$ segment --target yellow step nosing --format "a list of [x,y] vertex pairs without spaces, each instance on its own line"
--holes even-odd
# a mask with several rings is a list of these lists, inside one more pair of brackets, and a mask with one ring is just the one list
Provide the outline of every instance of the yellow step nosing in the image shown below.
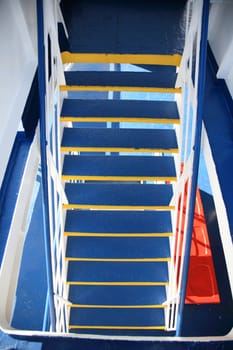
[[100,329],[125,330],[165,330],[166,328],[167,327],[160,325],[162,326],[109,326],[91,325],[71,325],[70,324],[69,329]]
[[66,236],[88,237],[131,237],[143,237],[141,238],[148,237],[169,237],[173,236],[173,233],[171,232],[159,233],[101,233],[81,232],[73,232],[65,231],[64,234]]
[[154,87],[142,87],[122,86],[98,86],[92,85],[94,86],[78,85],[60,85],[60,91],[114,91],[142,92],[169,93],[181,93],[181,88],[177,87],[172,88]]
[[91,281],[66,281],[67,285],[87,285],[106,286],[165,286],[169,285],[169,282],[130,282],[124,281],[126,282],[118,281],[120,282],[115,281],[109,282],[109,281],[104,282],[100,281],[102,282],[95,281],[97,282]]
[[177,181],[177,178],[174,176],[138,176],[140,175],[132,176],[122,176],[108,175],[110,176],[105,175],[101,176],[89,175],[62,175],[62,180],[64,181],[77,180],[84,180],[109,181],[172,181]]
[[178,148],[164,149],[163,148],[159,149],[153,148],[155,149],[141,148],[130,148],[110,147],[87,147],[75,146],[69,147],[65,146],[61,146],[61,151],[64,152],[128,152],[132,153],[130,152],[138,153],[136,152],[145,153],[169,153],[176,154],[179,152]]
[[160,54],[120,54],[114,53],[116,54],[106,53],[73,53],[66,51],[61,54],[63,64],[68,63],[104,63],[127,64],[144,64],[161,65],[176,66],[180,66],[182,56],[179,54],[164,54],[166,55]]
[[142,118],[126,117],[98,117],[94,117],[74,116],[65,116],[65,115],[60,117],[60,121],[63,122],[114,122],[125,122],[140,123],[167,124],[174,124],[178,125],[180,124],[180,120],[179,119],[163,118],[146,118],[140,117]]
[[73,308],[90,308],[113,309],[163,309],[167,308],[167,305],[165,304],[144,305],[106,305],[88,304],[69,304],[68,307]]
[[104,205],[84,204],[73,204],[69,203],[67,204],[63,204],[63,209],[115,209],[134,210],[175,210],[175,206],[160,206],[162,205],[154,206],[147,206],[143,205],[139,206],[135,206],[115,205]]
[[170,262],[171,260],[171,258],[167,257],[169,258],[82,258],[70,257],[66,257],[65,259],[66,261],[81,262],[109,262],[123,263],[125,262],[134,263],[141,262],[139,263],[162,262]]

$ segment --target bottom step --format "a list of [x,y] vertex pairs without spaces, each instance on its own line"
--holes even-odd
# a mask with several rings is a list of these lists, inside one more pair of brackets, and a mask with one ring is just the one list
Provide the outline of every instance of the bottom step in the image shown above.
[[146,336],[155,335],[154,332],[161,332],[166,335],[165,329],[166,329],[165,325],[164,308],[144,309],[114,309],[88,309],[72,308],[71,313],[69,329],[70,332],[91,334],[114,335],[144,335]]
[[153,330],[157,329],[164,330],[164,309],[97,309],[81,309],[75,308],[71,310],[70,327],[72,329],[80,329],[84,328],[89,329],[126,329],[130,330],[143,329],[149,329]]

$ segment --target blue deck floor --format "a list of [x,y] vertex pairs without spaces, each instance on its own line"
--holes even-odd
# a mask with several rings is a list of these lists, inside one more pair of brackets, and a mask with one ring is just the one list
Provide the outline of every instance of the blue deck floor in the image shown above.
[[73,52],[96,52],[135,53],[139,52],[148,53],[179,53],[183,52],[185,24],[185,10],[186,0],[170,0],[156,1],[144,0],[143,2],[139,0],[103,0],[99,1],[93,0],[82,0],[78,1],[74,0],[64,1],[61,2],[65,20],[70,37],[69,42],[70,46],[69,49]]

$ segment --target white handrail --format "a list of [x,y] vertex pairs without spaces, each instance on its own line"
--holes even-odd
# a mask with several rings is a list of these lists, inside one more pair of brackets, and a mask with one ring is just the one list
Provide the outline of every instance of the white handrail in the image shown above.
[[173,226],[173,237],[171,243],[172,256],[169,268],[169,286],[167,292],[167,301],[168,307],[165,315],[166,327],[167,330],[175,330],[177,326],[178,314],[178,308],[181,289],[181,283],[184,264],[184,252],[187,234],[188,214],[189,210],[192,172],[192,167],[194,156],[194,142],[196,127],[198,83],[199,71],[199,62],[202,22],[203,0],[190,0],[187,7],[186,28],[186,32],[185,45],[176,85],[182,88],[182,95],[178,105],[181,116],[181,130],[179,144],[181,147],[181,162],[180,171],[177,188],[173,199],[176,209],[172,222]]
[[0,275],[1,295],[0,320],[1,327],[9,330],[14,309],[15,297],[23,252],[23,248],[26,237],[28,225],[28,216],[30,212],[29,208],[34,200],[34,188],[38,171],[39,161],[39,153],[38,142],[39,134],[37,130],[32,144],[30,148],[29,153],[22,178],[12,221],[1,267]]
[[68,288],[66,283],[67,265],[65,258],[66,244],[66,239],[63,234],[64,228],[64,215],[62,206],[67,200],[61,180],[61,175],[62,161],[60,154],[61,133],[59,120],[62,101],[62,96],[60,96],[59,86],[64,82],[64,74],[58,42],[57,21],[61,16],[58,1],[43,1],[44,36],[45,66],[45,140],[47,167],[48,212],[44,214],[49,215],[50,252],[51,256],[52,284],[56,322],[55,327],[56,332],[68,332],[68,310],[64,306],[62,300],[66,300],[68,295]]

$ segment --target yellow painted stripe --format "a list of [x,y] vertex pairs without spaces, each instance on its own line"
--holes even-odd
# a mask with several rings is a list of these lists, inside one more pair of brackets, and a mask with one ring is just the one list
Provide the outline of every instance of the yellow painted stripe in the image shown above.
[[179,66],[181,61],[181,55],[177,54],[170,55],[148,54],[120,54],[98,53],[73,53],[66,51],[61,54],[63,63],[112,63],[119,64],[123,63],[128,64],[149,64],[160,65]]
[[173,235],[173,233],[172,232],[162,233],[130,233],[132,234],[126,233],[95,233],[73,232],[65,231],[64,234],[66,236],[88,237],[144,237],[172,237]]
[[148,123],[169,124],[180,124],[180,120],[178,119],[154,118],[148,118],[140,117],[142,118],[130,117],[132,118],[126,117],[114,117],[116,118],[110,117],[93,117],[73,116],[61,116],[60,119],[61,122],[112,122],[125,122]]
[[167,305],[158,304],[150,305],[104,305],[86,304],[69,304],[68,306],[72,308],[95,308],[100,309],[98,308],[105,309],[148,309],[167,308]]
[[164,330],[167,328],[164,326],[103,326],[95,325],[97,326],[79,325],[71,325],[70,324],[69,329],[103,329],[122,330]]
[[68,261],[87,262],[115,262],[119,263],[123,262],[131,262],[129,263],[140,262],[144,263],[151,262],[167,262],[171,261],[171,258],[131,258],[133,259],[127,258],[82,258],[70,257],[66,257],[65,260]]
[[174,210],[175,208],[175,206],[143,206],[133,206],[107,205],[103,205],[85,204],[87,205],[81,204],[74,204],[71,203],[67,204],[63,204],[63,209],[115,209],[134,210]]
[[104,147],[66,147],[62,146],[61,149],[62,152],[131,152],[150,153],[173,153],[177,154],[178,153],[178,149],[177,148],[165,149],[157,149],[137,148],[132,148]]
[[176,177],[164,176],[100,176],[90,175],[92,176],[86,175],[62,175],[62,180],[64,181],[77,180],[84,180],[109,181],[158,181],[176,181],[177,179]]
[[106,282],[97,282],[89,281],[91,282],[81,281],[67,281],[66,283],[69,285],[85,285],[108,286],[166,286],[170,283],[166,282]]
[[60,91],[115,91],[120,91],[137,92],[141,92],[170,93],[181,93],[181,88],[172,88],[152,87],[142,87],[122,86],[98,86],[92,85],[94,86],[78,85],[60,85]]

